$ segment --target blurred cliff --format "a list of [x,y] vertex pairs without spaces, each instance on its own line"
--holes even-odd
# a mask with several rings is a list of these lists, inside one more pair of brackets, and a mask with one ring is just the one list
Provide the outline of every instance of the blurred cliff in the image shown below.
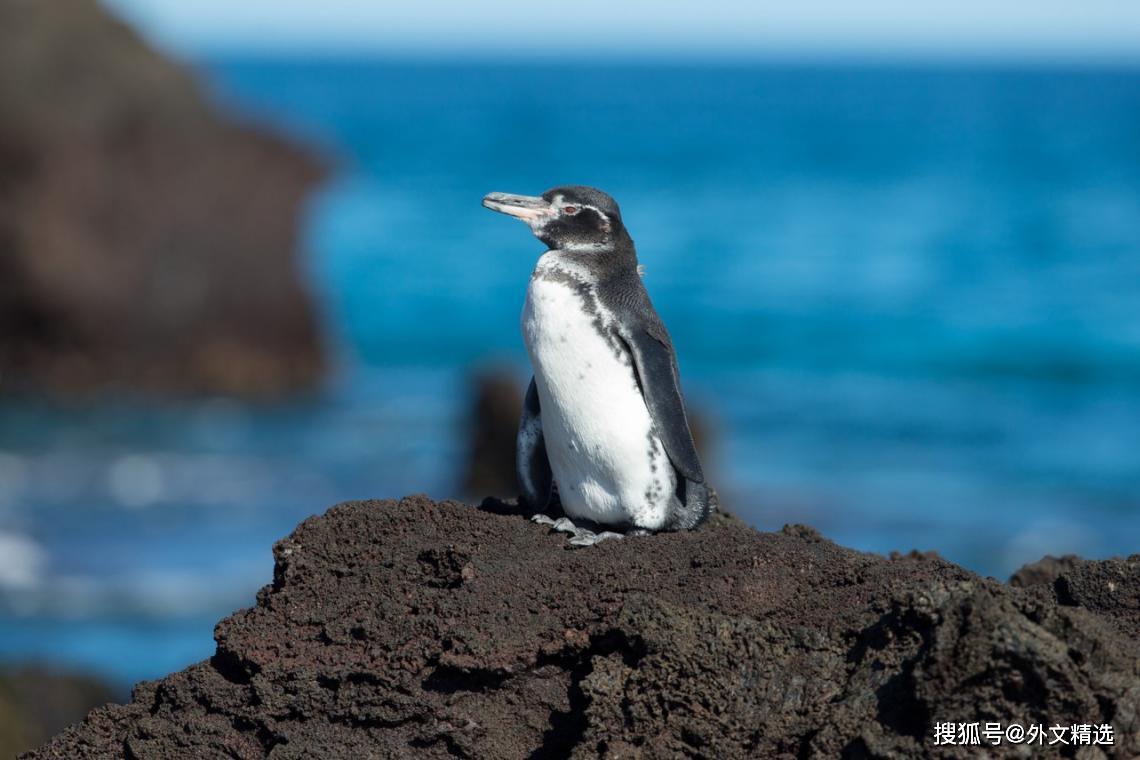
[[0,394],[28,391],[69,394],[119,390],[272,396],[311,387],[321,375],[323,358],[312,302],[299,281],[296,252],[299,209],[322,172],[314,158],[270,135],[222,119],[186,70],[163,58],[91,0],[0,0]]

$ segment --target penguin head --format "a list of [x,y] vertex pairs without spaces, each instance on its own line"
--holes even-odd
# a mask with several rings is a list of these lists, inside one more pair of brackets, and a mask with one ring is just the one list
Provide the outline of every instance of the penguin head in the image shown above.
[[496,192],[487,194],[482,201],[486,208],[515,217],[527,223],[536,237],[552,249],[602,249],[612,247],[629,240],[617,203],[607,194],[594,188],[583,186],[564,186],[551,189],[539,196],[527,196]]

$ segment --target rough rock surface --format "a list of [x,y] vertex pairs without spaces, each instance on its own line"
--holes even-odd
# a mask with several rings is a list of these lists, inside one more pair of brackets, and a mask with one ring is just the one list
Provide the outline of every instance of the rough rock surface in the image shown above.
[[322,172],[315,160],[277,138],[221,118],[187,71],[157,54],[92,0],[0,0],[0,392],[88,393],[105,389],[274,395],[310,387],[320,378],[324,362],[313,308],[297,274],[296,247],[299,208]]
[[494,500],[482,507],[414,498],[343,504],[305,522],[276,548],[274,580],[258,594],[257,605],[219,623],[215,658],[136,689],[131,704],[101,708],[29,757],[248,758],[457,756],[482,758],[571,757],[978,757],[978,748],[934,748],[933,721],[1114,725],[1114,746],[1034,748],[1033,756],[1132,757],[1140,752],[1140,649],[1136,618],[1140,556],[1124,561],[1078,563],[1051,582],[1020,589],[977,576],[932,555],[877,556],[844,549],[802,525],[764,534],[722,515],[697,532],[625,539],[578,550]]
[[1073,555],[1056,558],[1049,556],[1038,562],[1021,568],[1011,579],[1011,584],[1029,588],[1040,587],[1046,589],[1050,597],[1059,605],[1085,608],[1101,616],[1124,636],[1134,639],[1140,637],[1140,553],[1125,559],[1114,559],[1099,561],[1083,560]]

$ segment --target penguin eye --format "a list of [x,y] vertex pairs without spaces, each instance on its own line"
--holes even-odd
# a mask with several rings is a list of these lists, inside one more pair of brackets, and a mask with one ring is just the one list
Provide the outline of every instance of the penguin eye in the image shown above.
[[569,215],[574,215],[578,213],[579,209],[577,206],[570,205],[563,207],[563,212]]

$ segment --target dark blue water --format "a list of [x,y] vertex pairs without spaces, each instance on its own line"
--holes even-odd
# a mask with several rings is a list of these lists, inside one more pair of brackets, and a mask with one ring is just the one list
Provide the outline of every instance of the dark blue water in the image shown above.
[[338,358],[338,371],[318,397],[281,408],[246,407],[227,402],[165,406],[121,404],[80,411],[44,407],[0,409],[0,656],[43,656],[93,666],[124,680],[159,675],[212,652],[212,621],[242,605],[271,577],[270,544],[302,518],[341,499],[424,491],[438,497],[459,493],[468,371],[481,362],[504,359],[526,374],[517,321],[528,273],[541,248],[523,227],[479,207],[487,190],[534,193],[563,182],[598,185],[618,198],[647,270],[645,283],[676,340],[689,403],[710,420],[718,441],[711,467],[727,506],[762,528],[807,521],[841,543],[872,551],[927,549],[999,578],[1048,552],[1104,556],[1140,550],[1140,72],[952,68],[504,65],[229,60],[203,64],[203,74],[222,105],[309,143],[333,159],[339,170],[311,205],[306,226],[309,269]]

